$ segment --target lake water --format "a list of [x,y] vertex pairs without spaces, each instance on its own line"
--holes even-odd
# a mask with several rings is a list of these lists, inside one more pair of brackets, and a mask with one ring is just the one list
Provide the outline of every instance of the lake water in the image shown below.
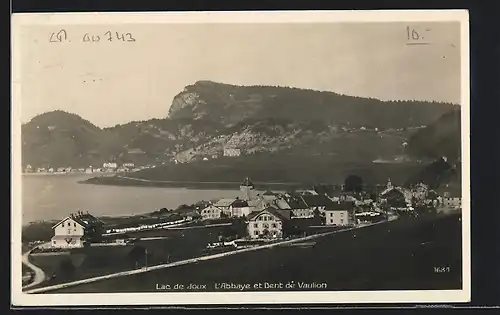
[[86,211],[99,216],[115,216],[137,214],[155,211],[161,208],[175,208],[182,204],[192,204],[198,201],[229,197],[242,197],[238,186],[233,190],[201,190],[178,188],[135,187],[125,186],[112,186],[81,184],[76,182],[92,177],[89,175],[77,174],[73,175],[22,175],[22,199],[23,225],[33,221],[44,220],[61,219],[78,210]]

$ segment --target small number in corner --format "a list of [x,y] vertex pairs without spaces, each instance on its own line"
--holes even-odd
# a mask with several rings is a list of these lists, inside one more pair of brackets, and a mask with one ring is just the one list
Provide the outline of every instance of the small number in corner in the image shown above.
[[434,273],[449,273],[451,270],[452,269],[448,266],[444,267],[434,267]]

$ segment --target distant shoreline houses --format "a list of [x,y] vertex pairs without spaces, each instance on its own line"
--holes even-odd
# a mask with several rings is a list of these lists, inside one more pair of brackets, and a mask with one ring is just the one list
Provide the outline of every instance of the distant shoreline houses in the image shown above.
[[35,168],[28,164],[24,169],[24,173],[57,174],[80,173],[90,174],[95,173],[114,173],[133,172],[148,168],[154,167],[152,165],[142,166],[137,166],[133,163],[129,162],[126,162],[120,165],[115,162],[106,162],[99,166],[90,166],[82,168],[74,168],[70,166],[56,167],[41,167]]

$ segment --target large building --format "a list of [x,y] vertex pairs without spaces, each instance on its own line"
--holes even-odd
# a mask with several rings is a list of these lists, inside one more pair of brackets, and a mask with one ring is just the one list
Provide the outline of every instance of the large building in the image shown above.
[[72,214],[68,217],[65,218],[52,227],[54,231],[54,235],[51,240],[51,246],[55,248],[66,248],[83,247],[86,242],[91,242],[99,238],[102,234],[103,222],[88,213],[84,213],[80,211],[78,213]]
[[220,219],[222,214],[222,209],[217,207],[213,205],[210,205],[200,211],[202,212],[200,213],[203,220],[207,220]]
[[227,216],[227,217],[231,217],[232,215],[232,205],[236,198],[225,198],[218,200],[213,206],[220,209],[221,209],[221,214]]
[[246,217],[250,214],[251,210],[250,206],[246,200],[237,199],[231,204],[230,208],[231,206],[232,217]]
[[291,211],[291,217],[294,219],[305,219],[314,217],[314,209],[311,209],[308,205],[304,203],[303,199],[299,196],[294,195],[292,196],[289,195],[282,198],[277,199],[274,201],[277,207],[282,210],[287,210]]
[[355,223],[354,207],[353,203],[349,202],[345,202],[343,203],[334,203],[330,204],[325,210],[325,225],[345,226],[354,225]]
[[264,238],[282,238],[284,234],[284,230],[289,218],[275,208],[270,207],[258,212],[253,212],[249,217],[247,229],[249,237],[253,239]]

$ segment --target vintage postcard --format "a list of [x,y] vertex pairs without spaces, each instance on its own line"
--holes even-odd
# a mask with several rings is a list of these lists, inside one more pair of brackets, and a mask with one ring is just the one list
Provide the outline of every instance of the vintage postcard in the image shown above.
[[464,10],[435,11],[334,11],[18,14],[13,16],[12,191],[12,304],[16,306],[297,304],[467,302],[470,298],[469,71],[469,13]]

